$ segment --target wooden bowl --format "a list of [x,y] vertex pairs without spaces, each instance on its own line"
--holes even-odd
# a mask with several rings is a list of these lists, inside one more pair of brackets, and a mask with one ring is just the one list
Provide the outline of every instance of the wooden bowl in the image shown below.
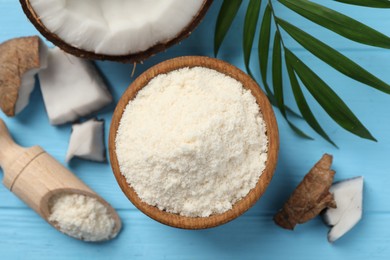
[[[188,229],[201,229],[213,227],[226,223],[238,217],[250,208],[262,196],[270,182],[274,173],[276,167],[279,147],[279,140],[277,123],[270,103],[255,81],[254,81],[246,74],[237,68],[223,61],[211,58],[194,56],[188,56],[173,59],[163,62],[151,68],[138,77],[130,86],[121,98],[114,112],[111,125],[109,139],[109,152],[112,169],[118,183],[122,190],[131,202],[141,211],[153,219],[167,225],[174,227]],[[125,177],[121,174],[116,153],[116,148],[115,141],[117,132],[122,115],[129,101],[135,98],[138,91],[148,84],[149,81],[159,74],[164,74],[174,70],[186,67],[200,67],[210,68],[225,74],[241,82],[245,88],[250,90],[258,104],[266,125],[268,140],[268,157],[265,168],[255,187],[243,198],[234,204],[232,208],[225,213],[212,215],[208,217],[186,217],[160,210],[156,207],[147,204],[140,199],[134,190],[127,182]]]

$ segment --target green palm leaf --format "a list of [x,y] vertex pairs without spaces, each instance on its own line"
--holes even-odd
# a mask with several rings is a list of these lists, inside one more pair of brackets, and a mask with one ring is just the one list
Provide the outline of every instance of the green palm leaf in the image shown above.
[[378,8],[390,8],[390,1],[388,0],[335,0],[335,1],[344,3],[356,5],[369,7]]
[[214,42],[214,55],[217,56],[218,52],[223,41],[241,5],[242,1],[243,0],[224,0],[222,4],[221,8],[219,12],[216,24]]
[[324,109],[332,119],[349,132],[366,139],[377,141],[347,106],[335,92],[320,78],[296,56],[292,52],[287,49],[285,49],[286,58],[310,93]]
[[263,17],[261,24],[260,31],[260,35],[258,43],[258,52],[260,68],[260,72],[262,79],[263,84],[268,97],[273,105],[277,105],[275,97],[271,91],[267,82],[268,57],[269,55],[270,36],[271,26],[271,10],[268,4],[264,12]]
[[277,105],[282,115],[293,130],[296,133],[300,136],[305,138],[312,139],[311,137],[306,134],[292,123],[288,118],[286,113],[284,101],[283,85],[282,66],[281,41],[279,32],[275,33],[273,48],[272,63],[272,80],[274,89],[274,93]]
[[271,10],[268,4],[264,12],[263,17],[261,24],[260,31],[260,35],[258,43],[258,52],[260,68],[260,71],[264,88],[271,103],[276,106],[277,105],[276,100],[268,85],[267,80],[268,57],[269,55],[270,34],[271,28]]
[[307,0],[277,0],[282,4],[306,18],[326,28],[354,41],[369,45],[385,48],[390,48],[390,38],[383,34],[349,17],[331,9]]
[[289,23],[277,17],[278,24],[290,35],[299,43],[305,48],[313,54],[340,72],[356,80],[386,93],[390,94],[390,85],[382,81],[354,62],[339,52],[315,38],[300,29]]
[[[277,103],[275,97],[270,88],[267,82],[268,57],[269,55],[270,36],[271,26],[271,10],[269,5],[267,5],[264,12],[263,17],[261,24],[260,31],[260,35],[258,45],[258,51],[260,67],[260,71],[264,88],[266,92],[267,96],[270,101],[272,105],[277,106]],[[294,111],[290,107],[285,106],[285,110],[289,112],[292,115],[296,117],[301,118],[301,116]]]
[[[262,21],[261,25],[259,41],[258,46],[258,51],[260,67],[260,71],[262,79],[264,85],[267,85],[267,72],[268,65],[269,47],[270,42],[271,20],[271,10],[269,5],[268,4],[264,12]],[[268,88],[269,90],[268,85],[266,89]]]
[[[342,127],[360,137],[376,141],[370,133],[334,91],[316,74],[289,50],[283,42],[280,32],[281,27],[301,45],[318,58],[345,75],[360,82],[386,93],[390,93],[390,85],[377,77],[335,49],[288,22],[277,17],[273,8],[273,1],[268,0],[261,23],[258,44],[258,59],[260,67],[260,73],[266,94],[273,105],[278,107],[289,125],[299,135],[310,138],[290,121],[288,116],[293,115],[304,119],[319,135],[332,144],[335,145],[316,119],[309,106],[301,89],[303,84],[334,121]],[[308,0],[274,0],[279,2],[288,8],[320,26],[328,29],[344,37],[360,43],[390,49],[390,38],[370,27],[339,12]],[[250,71],[250,59],[262,2],[261,0],[250,0],[247,9],[244,21],[243,50],[244,62],[248,74],[256,81],[255,75]],[[216,27],[214,46],[216,55],[234,19],[243,0],[223,0]],[[285,105],[283,84],[282,53],[285,49],[285,59],[287,70],[295,100],[301,113],[302,117]],[[342,3],[379,8],[390,8],[390,0],[334,0]],[[268,84],[267,77],[270,55],[271,24],[274,20],[276,25],[275,36],[272,56],[272,84]],[[301,82],[297,81],[299,76]]]
[[281,48],[280,35],[277,31],[275,34],[273,47],[272,64],[272,80],[275,98],[276,98],[277,105],[279,108],[283,116],[286,117],[286,113],[284,107],[284,97],[283,93],[282,74],[281,52]]
[[288,60],[287,58],[286,61],[286,66],[294,96],[299,109],[303,117],[312,128],[321,136],[330,143],[336,147],[338,146],[331,140],[327,134],[322,128],[316,119],[309,106],[307,102],[301,89],[298,81],[291,65]]
[[308,135],[292,123],[291,121],[287,120],[286,120],[290,128],[299,136],[306,139],[313,140],[315,140],[310,136]]
[[245,65],[248,72],[250,72],[249,64],[252,48],[256,30],[261,4],[261,0],[250,0],[247,10],[244,23],[243,45],[244,59]]

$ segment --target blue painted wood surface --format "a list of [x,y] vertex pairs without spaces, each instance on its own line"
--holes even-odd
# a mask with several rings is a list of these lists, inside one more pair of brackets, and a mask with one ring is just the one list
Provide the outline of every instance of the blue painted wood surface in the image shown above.
[[[309,142],[296,136],[276,112],[280,129],[281,148],[277,172],[266,193],[254,207],[241,217],[223,226],[208,230],[190,231],[171,228],[153,221],[139,211],[125,198],[115,181],[109,165],[76,160],[68,167],[115,207],[123,220],[124,228],[118,238],[108,243],[96,244],[83,243],[63,235],[53,229],[4,187],[0,185],[0,259],[63,259],[71,257],[75,259],[390,259],[390,166],[389,162],[390,140],[390,97],[345,77],[316,59],[289,38],[285,37],[286,44],[324,78],[347,103],[377,139],[378,143],[363,140],[349,134],[334,123],[312,99],[308,98],[316,115],[341,149],[336,149],[317,136],[304,122],[298,120],[297,124],[317,139]],[[272,217],[307,171],[324,152],[335,154],[334,166],[337,180],[361,175],[365,177],[364,211],[363,220],[349,233],[334,244],[329,244],[326,239],[328,229],[319,218],[297,228],[294,232],[282,230],[273,223]],[[49,124],[38,85],[32,95],[30,104],[27,109],[14,119],[8,119],[1,112],[0,117],[6,121],[15,139],[23,146],[40,145],[64,164],[71,126],[54,127]],[[278,15],[311,32],[386,81],[390,83],[390,51],[360,45],[344,39],[305,20],[281,6],[275,5]],[[152,58],[136,68],[136,76],[154,64],[166,59],[183,55],[212,55],[213,30],[220,2],[216,0],[205,20],[189,39],[163,53]],[[0,42],[13,37],[38,34],[35,28],[28,22],[16,0],[0,0]],[[368,24],[390,36],[390,11],[349,6],[326,0],[328,5]],[[107,62],[97,62],[98,66],[109,82],[116,102],[132,81],[131,74],[132,66]],[[241,52],[241,23],[236,21],[221,50],[221,58],[243,68]],[[104,118],[108,129],[114,105],[99,113],[99,117]],[[291,93],[287,90],[286,101],[296,108]],[[255,72],[258,66],[255,57],[252,61]],[[244,9],[239,12],[239,20],[244,17]]]

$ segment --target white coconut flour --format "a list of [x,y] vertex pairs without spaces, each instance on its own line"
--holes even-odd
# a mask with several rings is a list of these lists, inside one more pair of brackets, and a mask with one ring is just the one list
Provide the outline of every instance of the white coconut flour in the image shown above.
[[101,241],[113,238],[118,234],[114,233],[115,221],[109,213],[106,207],[95,198],[79,194],[61,194],[52,198],[49,205],[51,214],[48,220],[58,226],[60,230],[70,236],[87,241]]
[[232,208],[233,204],[248,194],[255,186],[264,169],[267,158],[267,144],[266,127],[255,99],[251,92],[244,89],[240,82],[215,70],[201,67],[181,69],[157,76],[147,84],[127,106],[122,116],[116,138],[116,152],[121,172],[143,201],[165,211],[191,217],[206,217],[212,214],[222,213]]

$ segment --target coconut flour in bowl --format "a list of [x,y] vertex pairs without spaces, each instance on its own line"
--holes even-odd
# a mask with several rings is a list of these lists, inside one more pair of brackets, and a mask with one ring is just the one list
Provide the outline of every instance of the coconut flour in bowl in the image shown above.
[[235,203],[244,197],[254,188],[266,165],[268,141],[265,123],[255,98],[240,82],[218,71],[202,67],[184,68],[156,76],[142,89],[137,94],[136,98],[130,101],[123,113],[115,139],[116,153],[121,173],[143,202],[168,212],[190,217],[207,217],[214,214],[221,214],[232,208]]

